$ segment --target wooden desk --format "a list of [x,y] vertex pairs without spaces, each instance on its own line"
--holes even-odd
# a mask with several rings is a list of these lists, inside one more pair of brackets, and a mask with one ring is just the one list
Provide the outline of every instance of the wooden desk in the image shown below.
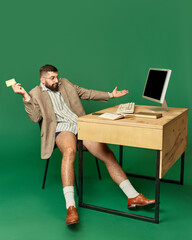
[[[168,181],[173,183],[183,184],[184,158],[184,154],[187,144],[188,109],[180,108],[169,108],[168,112],[161,112],[163,117],[156,119],[136,117],[129,116],[123,119],[115,120],[102,119],[95,115],[90,114],[79,118],[78,121],[78,140],[87,140],[112,144],[152,149],[157,151],[156,174],[155,181],[156,179],[156,195],[155,218],[147,218],[133,214],[114,212],[116,210],[104,210],[107,212],[125,216],[132,217],[146,221],[158,223],[159,221],[159,197],[160,193],[159,190],[160,180],[176,161],[182,156],[181,167],[181,174],[180,181]],[[83,203],[83,185],[82,166],[83,156],[80,148],[79,160],[79,168],[80,192],[79,205],[97,210],[104,211],[97,207]],[[150,112],[149,108],[156,108],[158,107],[144,106],[137,105],[135,108],[135,113],[140,112]],[[111,113],[116,111],[118,106],[98,111],[103,113],[107,112]],[[80,146],[82,147],[82,142]]]

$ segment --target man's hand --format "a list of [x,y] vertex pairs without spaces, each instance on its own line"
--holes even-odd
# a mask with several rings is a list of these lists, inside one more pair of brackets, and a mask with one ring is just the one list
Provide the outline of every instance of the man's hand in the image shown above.
[[116,98],[121,97],[129,93],[128,90],[117,91],[117,87],[112,91],[114,92],[110,93],[110,97],[112,98]]
[[22,95],[24,100],[27,100],[29,97],[30,99],[30,97],[23,87],[22,88],[20,83],[16,83],[12,85],[12,88],[15,93]]

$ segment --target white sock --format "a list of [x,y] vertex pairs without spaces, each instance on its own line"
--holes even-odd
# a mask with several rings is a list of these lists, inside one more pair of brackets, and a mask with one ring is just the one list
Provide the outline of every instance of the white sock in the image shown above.
[[138,196],[139,194],[134,188],[128,179],[126,180],[125,180],[122,182],[121,182],[119,186],[126,195],[128,198],[134,198]]
[[66,207],[67,209],[71,206],[72,206],[76,207],[74,197],[74,186],[67,186],[63,188],[63,191],[66,203]]

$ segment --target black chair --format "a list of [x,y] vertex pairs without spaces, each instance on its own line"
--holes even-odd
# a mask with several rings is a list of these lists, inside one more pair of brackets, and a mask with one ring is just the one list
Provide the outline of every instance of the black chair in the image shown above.
[[[49,163],[50,158],[49,157],[46,161],[46,163],[44,175],[42,187],[43,190],[45,187],[46,180],[47,174]],[[95,159],[96,161],[96,165],[98,173],[99,178],[101,181],[101,175],[99,165],[98,159],[96,157]],[[76,175],[75,177],[75,184],[77,192],[78,196],[79,195],[78,184],[77,185]],[[83,146],[83,152],[87,152],[88,151],[87,148]],[[40,120],[39,124],[40,130],[41,128],[42,120],[41,122]],[[79,148],[78,145],[79,145],[77,140],[77,152]],[[57,147],[55,143],[54,149],[58,148]]]
[[[46,161],[46,163],[44,175],[42,187],[43,190],[45,187],[46,180],[48,168],[50,158],[49,157]],[[97,170],[98,172],[98,176],[101,181],[101,175],[99,165],[98,159],[95,157]],[[79,194],[79,192],[77,183],[76,176],[75,177],[75,184],[77,192],[78,196]],[[83,152],[88,152],[87,148],[83,146]],[[77,143],[77,152],[78,150],[78,141]],[[58,147],[55,145],[54,149],[55,149]]]

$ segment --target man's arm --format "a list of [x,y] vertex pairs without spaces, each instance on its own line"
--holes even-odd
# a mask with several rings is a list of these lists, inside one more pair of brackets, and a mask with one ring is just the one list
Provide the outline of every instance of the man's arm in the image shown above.
[[75,88],[78,94],[78,95],[81,99],[88,100],[95,100],[108,101],[110,97],[108,93],[106,92],[93,90],[91,89],[87,89],[80,87],[76,85],[73,85]]
[[128,90],[117,91],[117,87],[110,93],[99,91],[86,89],[78,86],[76,85],[73,86],[76,88],[78,94],[81,99],[92,100],[101,100],[108,101],[110,97],[111,98],[116,98],[121,97],[127,94],[128,94]]
[[22,96],[23,98],[23,104],[24,102],[25,109],[30,119],[34,122],[39,122],[42,118],[42,117],[39,105],[34,101],[21,85],[22,84],[16,83],[12,86],[14,92]]

